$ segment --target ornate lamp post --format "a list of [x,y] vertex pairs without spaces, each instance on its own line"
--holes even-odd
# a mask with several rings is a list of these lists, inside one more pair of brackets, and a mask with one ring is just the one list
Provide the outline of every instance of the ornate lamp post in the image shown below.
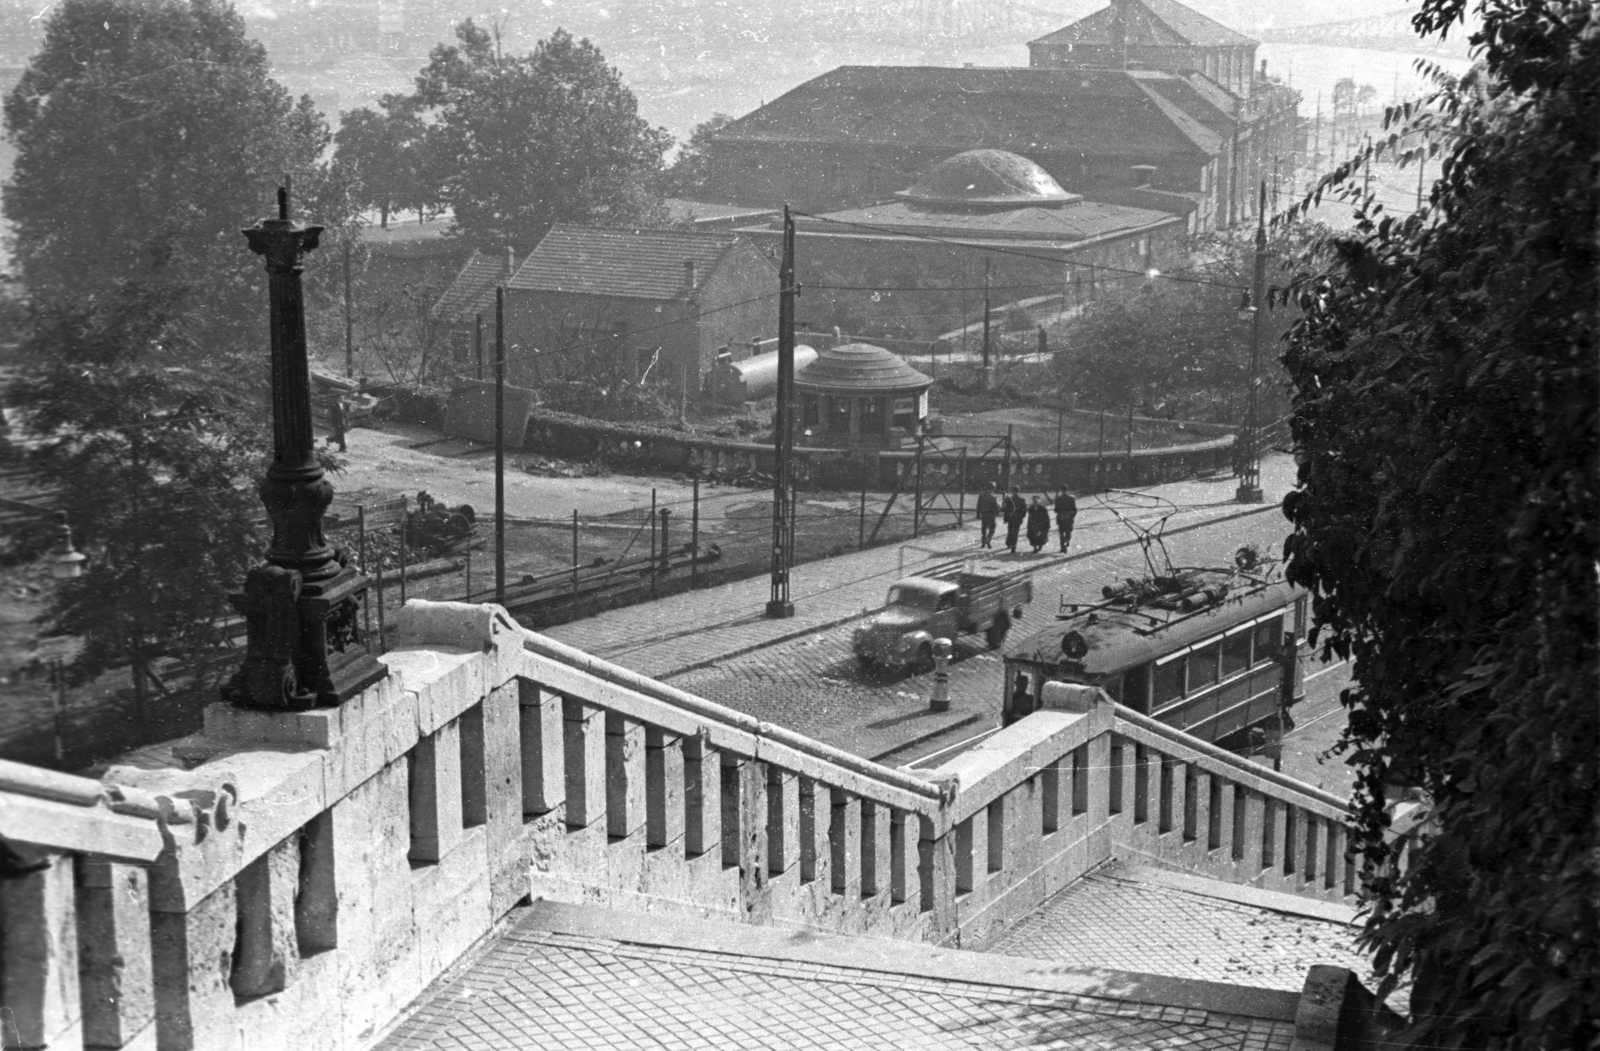
[[242,592],[229,597],[247,621],[247,654],[243,665],[223,690],[224,698],[247,707],[297,709],[337,705],[387,675],[387,668],[367,653],[360,634],[359,608],[368,580],[348,565],[348,551],[331,549],[322,532],[322,520],[334,492],[314,454],[302,280],[302,255],[317,247],[322,227],[298,224],[291,219],[288,186],[278,189],[278,214],[243,231],[252,252],[265,256],[270,279],[271,366],[274,458],[259,491],[274,530],[265,563],[250,570]]

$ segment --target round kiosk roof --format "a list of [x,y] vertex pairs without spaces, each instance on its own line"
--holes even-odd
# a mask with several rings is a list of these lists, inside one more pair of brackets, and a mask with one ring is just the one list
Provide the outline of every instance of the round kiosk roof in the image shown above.
[[902,358],[881,347],[862,343],[851,343],[820,350],[817,358],[798,372],[795,378],[796,389],[817,393],[840,394],[916,393],[932,384],[932,380],[906,363]]
[[980,149],[963,152],[943,160],[929,170],[913,186],[895,195],[906,201],[929,205],[1009,207],[1061,205],[1081,198],[1069,192],[1038,164],[1020,155],[1003,150]]

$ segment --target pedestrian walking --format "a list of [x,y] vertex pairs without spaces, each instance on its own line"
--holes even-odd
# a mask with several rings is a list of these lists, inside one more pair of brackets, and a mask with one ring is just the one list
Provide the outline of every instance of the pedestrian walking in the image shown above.
[[331,401],[329,411],[329,417],[332,433],[328,440],[329,448],[336,442],[341,452],[347,452],[347,445],[346,432],[347,424],[345,408],[341,398],[335,396]]
[[978,497],[976,510],[980,525],[980,548],[992,548],[992,542],[999,513],[999,502],[996,496],[994,483],[990,482],[985,485],[984,490]]
[[1005,499],[1002,506],[1002,517],[1006,526],[1006,545],[1009,552],[1016,553],[1019,535],[1027,515],[1027,502],[1021,494],[1019,487],[1013,487],[1012,491]]
[[1050,514],[1042,496],[1035,495],[1027,512],[1027,539],[1034,553],[1039,553],[1048,539],[1050,527]]
[[1055,518],[1061,552],[1067,552],[1073,531],[1077,512],[1076,498],[1063,486],[1059,491],[1055,501]]

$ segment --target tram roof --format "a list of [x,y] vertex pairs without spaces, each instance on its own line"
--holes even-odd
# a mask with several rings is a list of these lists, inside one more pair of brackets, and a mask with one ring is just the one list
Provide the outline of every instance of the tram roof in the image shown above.
[[1076,631],[1089,646],[1082,662],[1085,673],[1108,676],[1158,659],[1288,605],[1304,591],[1286,582],[1279,581],[1233,589],[1222,601],[1203,610],[1189,613],[1145,606],[1133,611],[1123,606],[1094,610],[1092,624],[1088,612],[1056,623],[1006,648],[1005,658],[1055,665],[1062,659],[1061,641],[1068,632]]

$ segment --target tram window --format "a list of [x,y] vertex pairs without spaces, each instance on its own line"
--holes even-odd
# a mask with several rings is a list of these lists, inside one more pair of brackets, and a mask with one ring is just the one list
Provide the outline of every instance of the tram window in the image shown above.
[[1149,693],[1149,665],[1142,665],[1128,670],[1122,677],[1123,681],[1121,703],[1142,714],[1150,714]]
[[1243,630],[1228,636],[1222,642],[1222,676],[1226,678],[1243,671],[1248,668],[1251,662],[1251,631]]
[[1188,692],[1192,693],[1218,681],[1218,673],[1219,643],[1214,643],[1193,650],[1188,657]]
[[1257,664],[1275,659],[1281,644],[1282,632],[1282,617],[1278,616],[1257,625],[1254,630],[1254,659]]
[[1173,660],[1155,665],[1153,707],[1158,710],[1165,705],[1181,698],[1184,694],[1185,660],[1180,657]]

